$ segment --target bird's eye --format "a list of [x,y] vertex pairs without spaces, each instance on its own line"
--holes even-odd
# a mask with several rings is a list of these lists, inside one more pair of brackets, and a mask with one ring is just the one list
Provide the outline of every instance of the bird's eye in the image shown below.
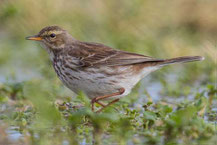
[[56,36],[53,32],[51,35],[50,33],[50,37],[53,38]]

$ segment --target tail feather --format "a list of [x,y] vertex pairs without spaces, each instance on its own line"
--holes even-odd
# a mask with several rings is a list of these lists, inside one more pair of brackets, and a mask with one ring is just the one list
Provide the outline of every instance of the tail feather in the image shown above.
[[195,61],[200,61],[204,60],[204,57],[200,56],[182,56],[184,57],[180,57],[169,59],[167,59],[159,63],[160,66],[162,66],[175,63],[183,63]]

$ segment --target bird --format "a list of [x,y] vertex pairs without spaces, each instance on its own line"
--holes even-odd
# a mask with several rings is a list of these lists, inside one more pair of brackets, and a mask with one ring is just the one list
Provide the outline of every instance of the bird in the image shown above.
[[[152,72],[157,70],[165,66],[170,64],[183,63],[195,61],[200,61],[205,58],[201,56],[185,56],[168,59],[159,59],[152,57],[140,54],[114,49],[110,47],[103,44],[91,42],[84,42],[76,39],[71,36],[69,32],[62,28],[58,26],[47,26],[42,29],[38,34],[31,36],[26,37],[27,40],[32,40],[39,41],[42,46],[48,53],[54,69],[57,75],[64,85],[72,91],[77,94],[81,91],[85,93],[91,101],[91,108],[93,112],[101,112],[104,108],[118,101],[123,97],[129,94],[134,86],[143,78]],[[95,110],[95,103],[99,104],[102,107],[96,111]],[[106,105],[104,101],[108,102]]]

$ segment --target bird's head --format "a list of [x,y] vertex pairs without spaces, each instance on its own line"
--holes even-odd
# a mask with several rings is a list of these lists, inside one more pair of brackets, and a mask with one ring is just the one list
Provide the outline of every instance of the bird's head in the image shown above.
[[44,28],[36,35],[27,37],[25,38],[28,40],[40,41],[43,46],[44,47],[50,51],[60,50],[64,48],[64,47],[67,43],[71,37],[71,35],[65,30],[57,26],[48,26]]

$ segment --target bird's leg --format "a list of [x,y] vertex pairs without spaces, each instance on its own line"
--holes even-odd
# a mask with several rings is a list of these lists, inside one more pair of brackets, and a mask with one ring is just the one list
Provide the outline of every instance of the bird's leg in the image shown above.
[[101,100],[111,97],[117,96],[122,94],[126,91],[124,90],[126,89],[122,88],[121,89],[120,88],[118,92],[107,95],[101,96],[94,98],[96,103],[97,102],[100,100]]
[[98,104],[103,107],[106,107],[106,104],[104,104],[101,102],[97,101],[93,102],[93,99],[91,102],[92,110],[94,113],[94,103],[97,103]]
[[102,104],[104,105],[101,104],[103,103],[99,103],[99,100],[101,100],[112,97],[120,95],[124,93],[125,91],[124,87],[123,89],[122,87],[121,90],[120,88],[118,92],[107,95],[97,97],[91,100],[92,110],[94,113],[94,103],[97,103],[101,105],[102,107],[102,109],[112,104],[110,104],[110,103],[114,104],[113,103],[117,102],[119,99],[117,100],[116,98],[116,101],[114,99],[115,102],[113,102],[113,101],[107,104],[107,105]]
[[104,108],[113,104],[119,101],[119,99],[116,99],[110,102],[106,105],[104,106],[100,109],[95,112],[97,113],[101,112]]
[[94,102],[96,103],[103,107],[105,107],[107,105],[101,102],[97,101],[98,102]]

